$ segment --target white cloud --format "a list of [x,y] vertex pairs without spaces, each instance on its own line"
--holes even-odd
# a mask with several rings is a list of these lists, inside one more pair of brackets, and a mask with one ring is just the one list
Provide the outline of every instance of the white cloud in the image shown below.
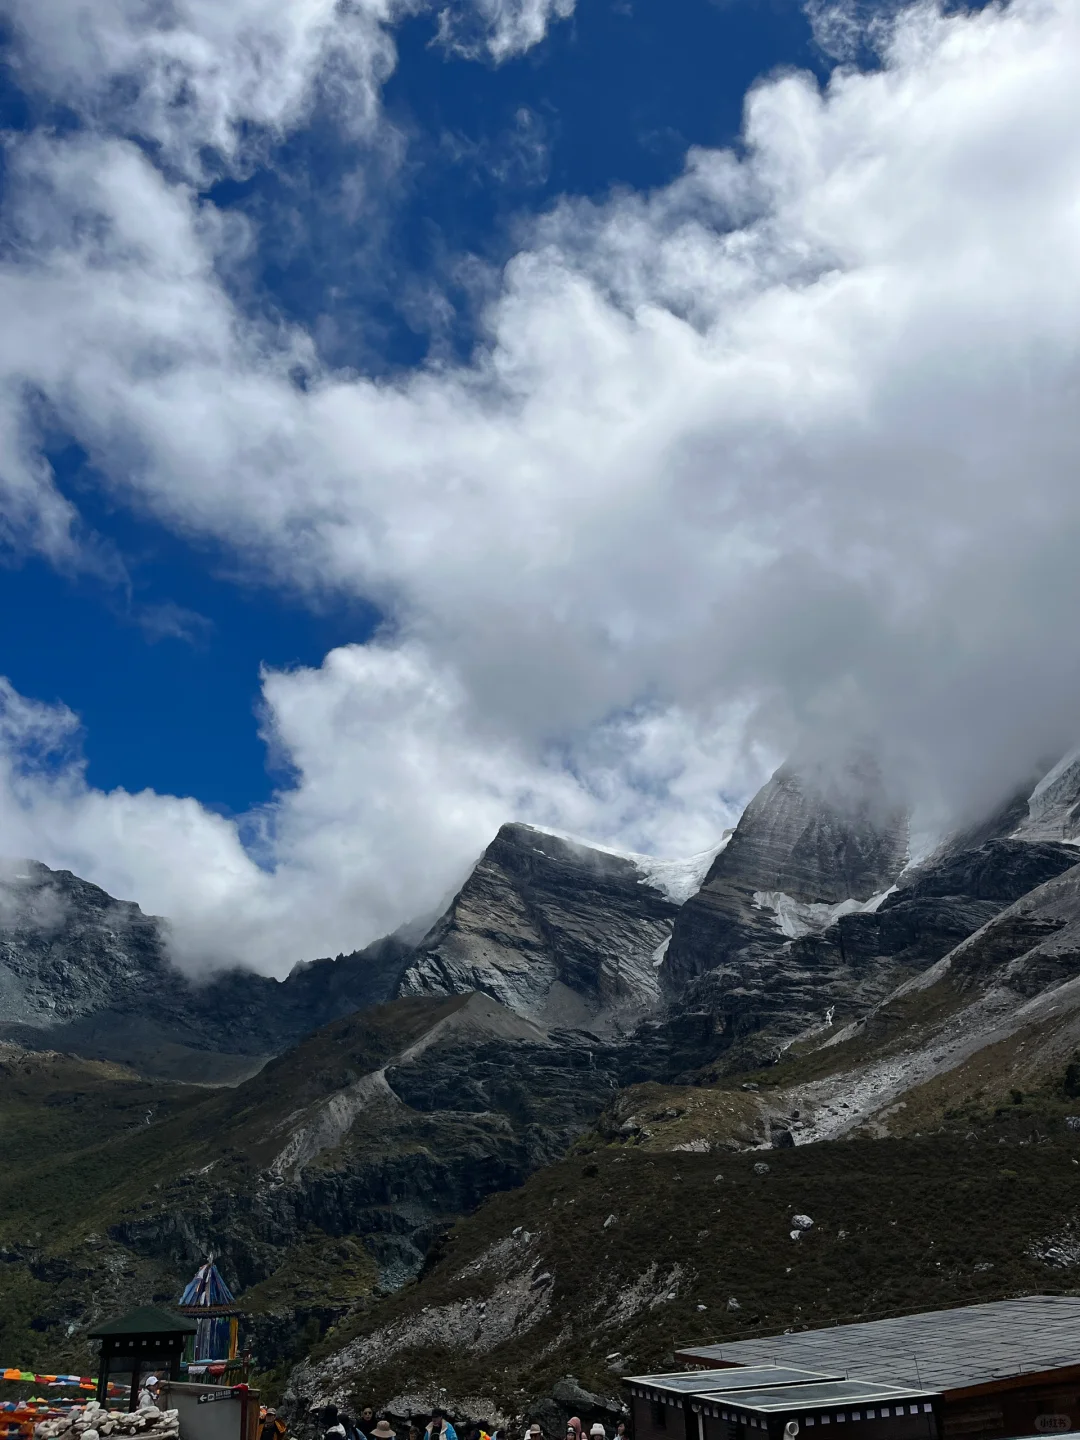
[[[404,902],[431,904],[504,814],[525,813],[611,841],[689,850],[709,843],[718,786],[739,794],[750,776],[734,739],[710,751],[709,726],[752,712],[755,735],[779,750],[800,733],[878,733],[917,792],[962,806],[1074,736],[1080,703],[1078,447],[1080,350],[1080,11],[1067,0],[1023,0],[973,13],[904,12],[878,73],[837,73],[826,94],[795,74],[763,83],[748,100],[745,156],[695,151],[680,181],[654,194],[562,206],[507,268],[477,358],[381,382],[321,371],[305,333],[254,328],[234,310],[217,277],[217,257],[241,253],[245,238],[127,142],[95,135],[31,137],[11,148],[12,224],[21,242],[0,269],[0,383],[16,435],[31,431],[30,394],[85,446],[115,492],[180,528],[219,536],[271,579],[374,597],[391,619],[377,648],[336,653],[321,671],[267,681],[273,723],[301,771],[265,843],[277,877],[235,870],[235,914],[359,915],[355,944],[379,915],[404,920]],[[0,456],[25,535],[63,531],[63,505],[25,440]],[[637,768],[652,724],[668,761],[684,728],[690,763],[668,789]],[[358,704],[362,739],[345,769],[320,768],[317,739],[332,747]],[[79,813],[133,816],[140,803],[84,796]],[[133,868],[127,894],[169,897]],[[209,818],[207,852],[238,843]],[[347,884],[333,867],[335,847],[352,856]],[[303,392],[288,377],[297,363],[312,376]],[[105,854],[86,827],[86,856]]]
[[351,950],[407,921],[421,918],[450,895],[502,822],[516,818],[644,848],[665,848],[673,839],[702,849],[737,815],[737,804],[714,793],[720,779],[756,784],[764,768],[759,755],[742,756],[738,725],[701,724],[675,712],[633,714],[589,737],[588,779],[575,776],[574,753],[541,754],[488,729],[453,676],[413,644],[395,648],[373,645],[332,651],[320,669],[267,674],[264,685],[267,737],[280,760],[292,766],[296,781],[266,808],[235,823],[182,798],[118,790],[105,794],[87,785],[78,746],[78,721],[68,710],[29,701],[0,681],[0,834],[6,854],[29,856],[93,880],[118,898],[137,898],[146,910],[171,918],[176,957],[192,969],[234,960],[282,974],[298,959]]
[[439,38],[441,43],[460,54],[473,57],[486,53],[497,63],[526,51],[544,40],[551,22],[569,18],[574,12],[576,0],[469,0],[464,5],[459,1],[439,11]]
[[[193,178],[203,174],[209,150],[216,164],[244,167],[273,141],[302,125],[320,101],[356,136],[371,137],[379,122],[381,88],[397,62],[391,27],[409,14],[433,8],[436,0],[172,0],[167,6],[152,0],[0,0],[0,15],[8,18],[13,34],[12,55],[22,84],[73,109],[94,128],[139,135],[159,148],[165,161]],[[443,41],[464,55],[485,54],[498,63],[542,41],[550,22],[571,15],[575,0],[459,0],[438,14]]]
[[381,83],[394,67],[395,51],[387,25],[413,7],[405,0],[256,0],[179,0],[165,7],[150,0],[4,0],[0,8],[13,26],[20,80],[78,110],[89,122],[135,132],[160,146],[169,162],[195,174],[202,170],[201,148],[208,147],[229,164],[243,159],[252,142],[281,135],[301,123],[318,97],[327,98],[353,127],[369,128],[377,115]]

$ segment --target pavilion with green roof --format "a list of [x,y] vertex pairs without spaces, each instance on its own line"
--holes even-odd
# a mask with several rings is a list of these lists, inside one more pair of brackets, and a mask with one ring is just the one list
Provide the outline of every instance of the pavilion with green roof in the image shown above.
[[101,1356],[98,1374],[97,1400],[105,1405],[111,1372],[127,1373],[131,1376],[129,1410],[137,1408],[139,1388],[143,1378],[153,1372],[165,1374],[172,1380],[179,1380],[181,1359],[186,1341],[198,1329],[194,1320],[154,1305],[140,1307],[121,1317],[95,1328],[87,1338],[101,1341]]

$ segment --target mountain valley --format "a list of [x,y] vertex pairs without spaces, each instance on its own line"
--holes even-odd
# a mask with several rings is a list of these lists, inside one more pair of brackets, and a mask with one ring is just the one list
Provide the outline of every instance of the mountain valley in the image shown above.
[[[619,854],[517,823],[503,826],[445,912],[420,939],[406,931],[352,954],[299,966],[282,982],[235,969],[197,984],[170,964],[167,926],[70,874],[25,861],[11,867],[0,889],[0,1136],[19,1161],[0,1176],[0,1342],[23,1363],[89,1364],[86,1329],[124,1304],[172,1298],[210,1250],[250,1311],[249,1333],[267,1385],[297,1408],[329,1398],[422,1406],[441,1385],[461,1414],[509,1416],[585,1388],[595,1408],[613,1404],[621,1369],[660,1364],[679,1341],[1075,1283],[1080,1225],[1080,760],[1075,757],[912,865],[905,819],[865,761],[847,768],[836,784],[782,767],[714,850],[680,863]],[[795,1209],[814,1216],[815,1228],[796,1242],[788,1234]]]

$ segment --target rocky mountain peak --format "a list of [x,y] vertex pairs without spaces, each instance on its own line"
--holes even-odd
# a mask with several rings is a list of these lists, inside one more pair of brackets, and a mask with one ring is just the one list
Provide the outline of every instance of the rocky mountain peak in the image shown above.
[[[604,1029],[628,1023],[653,1008],[658,1000],[657,962],[669,937],[678,905],[667,893],[677,884],[672,874],[650,869],[655,863],[521,824],[504,824],[450,906],[415,951],[398,990],[402,994],[448,994],[479,990],[520,1014],[548,1025]],[[700,870],[708,860],[698,857]]]
[[335,1017],[390,997],[402,970],[407,947],[392,936],[352,955],[312,962],[281,982],[249,970],[225,968],[197,982],[171,963],[164,922],[68,871],[53,870],[34,860],[7,861],[0,871],[0,1039],[131,1064],[147,1074],[227,1083],[251,1073],[265,1058]]
[[845,766],[835,778],[819,771],[801,772],[789,765],[780,768],[747,806],[729,842],[717,856],[699,892],[681,909],[664,968],[665,983],[675,989],[755,944],[772,950],[800,933],[828,926],[841,908],[861,908],[886,892],[906,865],[908,841],[906,813],[889,799],[876,764],[862,758]]
[[749,884],[756,891],[784,893],[799,902],[833,904],[847,900],[866,901],[892,884],[907,861],[907,819],[905,811],[888,797],[877,767],[866,761],[848,767],[837,783],[824,774],[805,776],[790,766],[782,766],[749,803],[732,837],[706,881],[706,889],[721,879]]
[[144,915],[137,904],[115,900],[105,890],[67,871],[54,871],[34,860],[7,861],[0,872],[0,1016],[5,1021],[47,1026],[60,1024],[119,1000],[133,986],[151,979],[160,980],[169,969],[158,920]]

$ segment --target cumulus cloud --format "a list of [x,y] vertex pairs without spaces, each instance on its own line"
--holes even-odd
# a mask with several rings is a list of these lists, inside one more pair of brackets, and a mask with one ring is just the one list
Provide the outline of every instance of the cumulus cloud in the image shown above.
[[[61,535],[68,517],[31,442],[42,409],[83,444],[113,492],[179,528],[221,538],[270,579],[373,598],[388,618],[378,645],[331,656],[321,671],[267,678],[268,732],[294,762],[298,781],[264,820],[258,870],[230,827],[176,800],[95,796],[68,777],[67,804],[88,815],[84,872],[100,877],[107,836],[134,867],[121,892],[178,910],[122,835],[158,804],[198,837],[185,881],[259,929],[268,913],[328,914],[358,941],[439,897],[501,819],[514,813],[630,844],[693,850],[753,782],[746,737],[779,754],[796,742],[875,736],[910,795],[944,815],[985,803],[1038,759],[1072,743],[1080,710],[1078,431],[1080,354],[1080,12],[1066,0],[1018,0],[967,15],[920,6],[900,13],[874,73],[838,70],[824,92],[806,75],[775,77],[749,95],[741,154],[693,151],[678,182],[655,193],[558,206],[506,269],[475,358],[378,381],[323,370],[307,334],[246,323],[219,283],[220,260],[245,244],[220,213],[128,141],[95,133],[35,136],[12,145],[9,255],[0,271],[0,390],[17,444],[0,455],[24,534]],[[321,751],[339,744],[330,720],[358,738],[337,770]],[[48,787],[12,813],[47,813]]]
[[740,726],[714,716],[705,722],[677,712],[639,711],[592,733],[581,751],[529,748],[486,724],[452,672],[415,645],[346,647],[330,653],[320,668],[266,674],[264,685],[266,737],[294,780],[272,804],[233,822],[188,799],[118,790],[106,794],[86,784],[77,717],[64,708],[30,701],[0,682],[0,828],[4,849],[89,877],[119,898],[137,898],[146,910],[169,917],[175,958],[193,970],[239,961],[282,975],[299,959],[351,950],[407,921],[421,919],[452,894],[501,823],[514,818],[654,850],[684,843],[703,850],[738,814],[738,800],[721,788],[758,783],[769,759],[743,750]]

